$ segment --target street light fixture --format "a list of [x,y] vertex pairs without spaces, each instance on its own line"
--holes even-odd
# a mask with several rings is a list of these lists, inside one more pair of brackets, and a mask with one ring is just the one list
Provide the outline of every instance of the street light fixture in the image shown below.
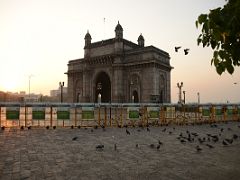
[[64,82],[59,82],[60,92],[60,101],[62,104],[63,100],[63,92]]

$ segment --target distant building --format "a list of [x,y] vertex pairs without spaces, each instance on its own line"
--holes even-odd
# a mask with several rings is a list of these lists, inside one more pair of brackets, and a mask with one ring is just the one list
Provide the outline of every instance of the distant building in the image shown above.
[[145,103],[150,102],[171,103],[171,91],[170,87],[171,81],[171,74],[170,57],[168,53],[160,49],[153,46],[145,46],[145,41],[142,34],[140,34],[137,40],[139,44],[136,44],[123,38],[123,27],[118,23],[115,29],[115,37],[110,39],[92,43],[92,39],[90,34],[88,31],[85,37],[84,58],[69,61],[67,74],[68,78],[68,102],[97,102],[100,96],[101,98],[101,102],[134,102],[136,103],[141,102]]
[[[50,97],[55,97],[60,96],[61,92],[60,86],[59,89],[54,90],[50,90]],[[66,95],[67,93],[68,88],[67,87],[63,87],[62,91],[64,91],[62,93]]]

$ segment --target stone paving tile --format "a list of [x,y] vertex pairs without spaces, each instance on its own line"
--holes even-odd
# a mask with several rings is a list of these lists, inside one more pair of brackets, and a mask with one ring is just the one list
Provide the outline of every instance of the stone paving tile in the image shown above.
[[[191,179],[240,179],[240,137],[233,140],[233,143],[226,147],[221,143],[226,138],[231,139],[234,134],[240,136],[240,122],[230,122],[227,124],[217,124],[217,127],[212,127],[208,124],[191,126],[177,126],[173,125],[160,127],[150,127],[150,131],[140,128],[128,128],[130,135],[126,135],[126,128],[106,128],[106,132],[100,128],[96,129],[80,129],[60,128],[47,130],[43,128],[36,128],[22,130],[15,128],[6,128],[5,131],[0,131],[0,179],[57,179],[95,179],[105,180],[114,179],[135,179],[139,180],[172,179],[180,180]],[[177,138],[182,133],[184,137],[187,137],[187,131],[197,133],[199,137],[195,137],[193,142],[181,143]],[[207,133],[214,135],[218,135],[219,141],[215,143],[212,140],[208,141]],[[98,151],[95,147],[99,144],[104,144],[104,150]],[[203,149],[200,153],[196,149],[197,144]],[[157,147],[159,140],[163,143],[158,151]],[[205,138],[206,142],[200,143],[198,138]],[[215,147],[211,149],[205,145],[210,144]],[[150,144],[154,144],[154,148],[150,148]],[[114,144],[118,146],[114,150]],[[225,129],[221,133],[221,128]],[[75,141],[71,139],[77,137]],[[138,143],[138,148],[135,147]]]

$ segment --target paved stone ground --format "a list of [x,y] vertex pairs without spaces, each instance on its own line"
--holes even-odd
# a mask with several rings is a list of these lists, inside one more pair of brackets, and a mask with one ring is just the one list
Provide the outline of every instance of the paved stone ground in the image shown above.
[[[240,179],[240,138],[234,139],[232,144],[223,145],[222,142],[225,138],[232,139],[233,134],[240,136],[240,122],[230,122],[227,124],[217,124],[217,127],[212,127],[208,124],[191,126],[177,126],[149,127],[150,131],[145,128],[127,128],[131,135],[127,135],[125,128],[106,128],[104,132],[102,128],[94,129],[83,129],[60,128],[54,129],[36,128],[22,130],[14,128],[8,128],[3,131],[0,129],[0,179],[6,180],[11,179],[55,179],[59,180],[64,179],[137,179],[137,180],[146,179],[152,180],[159,179],[172,179],[176,180],[189,179],[232,179]],[[194,138],[194,142],[190,142],[185,138],[176,139],[182,133],[183,137],[189,137],[186,131],[198,133],[198,138],[191,134],[190,137]],[[219,141],[215,143],[209,135],[209,142],[207,133],[211,133],[211,135],[218,135]],[[103,144],[104,146],[103,150],[96,150],[96,145]],[[163,143],[159,149],[155,148],[159,145],[158,139]],[[205,139],[202,145],[197,138]],[[197,144],[202,150],[198,152],[196,149]],[[215,146],[210,149],[206,144]],[[179,141],[186,140],[185,144]],[[116,151],[113,144],[116,144]],[[75,136],[77,140],[72,140]],[[223,127],[223,132],[220,131]]]

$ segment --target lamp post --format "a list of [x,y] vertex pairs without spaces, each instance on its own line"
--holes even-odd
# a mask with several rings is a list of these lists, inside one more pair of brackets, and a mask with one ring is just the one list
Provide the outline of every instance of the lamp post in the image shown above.
[[184,99],[183,97],[183,102],[185,105],[185,95],[186,91],[183,91]]
[[29,84],[28,83],[29,87],[28,86],[29,94],[28,92],[29,95],[29,102],[30,100],[30,95],[31,81],[31,77],[33,77],[32,73],[31,75],[28,76]]
[[60,92],[60,101],[62,104],[63,100],[63,92],[64,82],[59,82]]
[[177,87],[179,88],[179,102],[177,103],[182,103],[182,92],[183,82],[179,83],[177,83]]
[[199,92],[197,93],[198,99],[198,104],[200,104],[200,93]]

